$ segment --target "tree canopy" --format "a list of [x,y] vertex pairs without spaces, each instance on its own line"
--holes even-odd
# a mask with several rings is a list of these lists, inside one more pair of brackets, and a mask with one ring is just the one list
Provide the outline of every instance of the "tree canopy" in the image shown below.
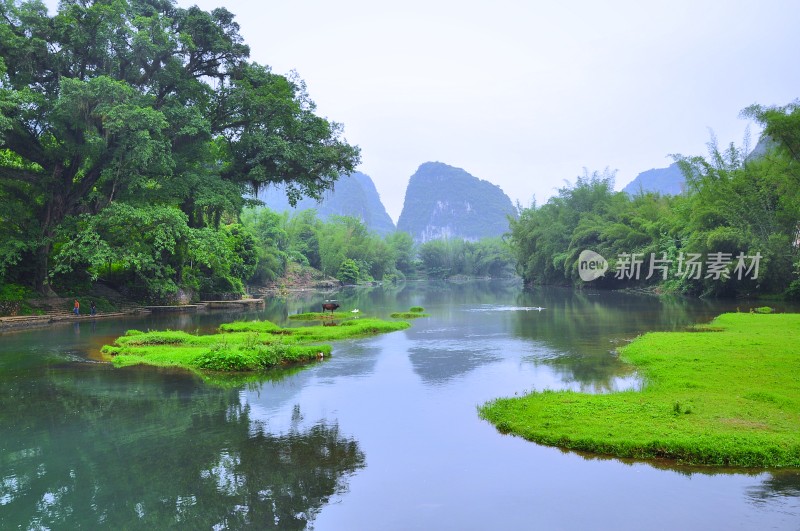
[[[720,147],[713,136],[708,145],[708,157],[674,155],[686,179],[686,192],[680,195],[639,194],[634,196],[614,191],[613,172],[585,174],[573,185],[560,189],[558,195],[543,205],[524,209],[518,220],[511,220],[511,242],[516,256],[518,271],[527,283],[584,285],[579,276],[579,259],[583,251],[590,250],[609,260],[606,276],[591,280],[594,287],[651,287],[699,295],[739,296],[760,293],[785,293],[800,296],[800,145],[800,104],[795,102],[783,107],[750,106],[742,113],[764,125],[763,138],[771,148],[762,153],[751,153],[747,145]],[[700,265],[713,267],[696,274],[685,267],[691,257]],[[635,255],[643,260],[637,278],[627,269]],[[742,276],[738,270],[740,254],[749,274]],[[653,262],[665,268],[651,271],[648,266]],[[756,259],[759,269],[750,269]]]
[[32,277],[35,288],[46,291],[54,249],[72,237],[69,230],[79,215],[98,215],[115,202],[146,209],[158,205],[182,210],[189,228],[217,227],[223,219],[235,219],[253,192],[270,183],[284,183],[291,203],[305,195],[317,198],[341,176],[355,170],[360,150],[344,141],[342,125],[318,116],[302,81],[294,75],[284,76],[249,60],[249,52],[232,13],[221,7],[208,13],[196,7],[184,9],[167,0],[61,0],[57,14],[50,16],[42,1],[0,0],[0,196],[1,276],[13,282]]

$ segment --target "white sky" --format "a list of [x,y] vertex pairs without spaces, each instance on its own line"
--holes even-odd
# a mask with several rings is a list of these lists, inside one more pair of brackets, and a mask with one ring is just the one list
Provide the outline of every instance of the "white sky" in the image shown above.
[[[225,0],[178,0],[183,8],[195,4],[208,11],[222,5],[235,14],[252,59],[282,74],[295,69],[306,82],[320,114],[345,125],[345,138],[363,149],[360,170],[371,176],[392,219],[399,218],[408,179],[424,161],[442,161],[496,184],[526,207],[534,196],[539,204],[586,169],[617,169],[617,189],[622,187],[642,171],[671,164],[668,154],[705,155],[711,128],[721,143],[742,142],[748,121],[738,118],[741,109],[753,103],[784,105],[800,96],[800,4],[797,0],[726,1],[722,0],[524,2],[520,0],[470,1],[407,0],[388,3],[371,0]],[[751,127],[754,146],[759,129]],[[58,1],[46,0],[52,12]]]

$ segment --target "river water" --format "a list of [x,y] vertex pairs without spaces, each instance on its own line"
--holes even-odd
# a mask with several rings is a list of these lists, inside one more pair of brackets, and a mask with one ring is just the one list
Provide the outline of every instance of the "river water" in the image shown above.
[[335,343],[331,358],[307,367],[251,378],[205,380],[183,371],[140,367],[117,369],[98,361],[100,347],[128,329],[180,329],[203,332],[237,318],[266,318],[288,326],[288,314],[317,310],[327,295],[308,293],[298,298],[268,300],[264,312],[161,315],[81,322],[0,335],[0,529],[399,529],[616,529],[800,529],[800,471],[735,471],[681,467],[668,462],[635,462],[566,452],[501,434],[477,416],[476,407],[490,399],[550,388],[602,392],[638,387],[637,375],[618,360],[614,349],[647,330],[676,330],[726,311],[749,310],[747,303],[670,299],[628,294],[544,289],[522,291],[517,283],[477,281],[460,284],[409,283],[401,288],[348,289],[335,295],[344,313],[358,307],[359,315],[381,317],[419,304],[431,316],[413,321],[411,329],[378,337]]

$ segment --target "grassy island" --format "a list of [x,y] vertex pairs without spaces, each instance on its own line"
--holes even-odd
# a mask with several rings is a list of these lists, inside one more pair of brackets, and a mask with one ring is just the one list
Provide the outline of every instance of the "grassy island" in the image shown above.
[[666,458],[689,464],[746,467],[800,467],[800,314],[722,314],[708,326],[698,326],[693,331],[649,333],[637,339],[621,351],[622,359],[636,366],[644,380],[643,390],[600,394],[554,391],[535,392],[520,398],[497,399],[480,407],[480,415],[494,424],[501,432],[514,434],[539,443],[571,449],[631,458]]
[[291,328],[282,328],[269,321],[236,322],[221,325],[217,334],[195,335],[179,331],[160,331],[142,332],[131,329],[112,344],[104,346],[102,351],[111,357],[115,366],[143,364],[158,366],[178,366],[193,370],[216,371],[258,371],[322,359],[330,354],[332,347],[323,342],[370,336],[404,329],[410,326],[408,322],[388,321],[373,319],[354,319],[338,323],[334,326],[326,325]]
[[419,306],[413,306],[406,312],[394,312],[389,316],[393,318],[408,319],[412,319],[424,317],[428,317],[430,315],[424,312],[424,308]]

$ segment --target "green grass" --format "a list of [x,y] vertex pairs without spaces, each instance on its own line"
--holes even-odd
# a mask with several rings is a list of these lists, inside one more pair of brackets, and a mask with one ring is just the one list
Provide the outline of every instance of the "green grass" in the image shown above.
[[130,330],[115,340],[113,344],[104,346],[101,351],[111,357],[114,365],[118,367],[143,364],[165,367],[177,366],[197,371],[236,372],[261,371],[300,364],[321,359],[330,355],[332,347],[323,342],[370,336],[404,329],[410,326],[408,322],[384,321],[373,319],[360,319],[343,322],[335,326],[324,325],[293,328],[282,328],[268,321],[235,322],[221,325],[217,334],[193,335],[185,332],[168,330],[145,332]]
[[336,323],[290,328],[281,328],[267,321],[259,321],[232,323],[220,326],[220,330],[224,332],[232,331],[243,332],[265,332],[270,335],[280,337],[283,343],[301,343],[332,341],[358,337],[364,337],[406,329],[410,326],[408,322],[386,321],[369,318],[367,319],[353,319],[334,324]]
[[623,349],[621,359],[636,366],[644,381],[643,390],[594,395],[565,391],[535,392],[520,398],[497,399],[479,408],[480,415],[494,424],[501,432],[515,434],[539,443],[571,449],[630,458],[666,458],[689,464],[746,467],[800,467],[800,314],[721,314],[709,327],[696,327],[694,331],[652,333],[642,336]]
[[181,331],[163,330],[165,331],[153,331],[145,333],[137,330],[128,330],[125,335],[117,339],[116,344],[120,346],[136,347],[141,346],[178,345],[206,345],[210,344],[211,336],[204,336],[194,335]]
[[333,318],[333,312],[319,313],[321,312],[308,312],[306,313],[302,313],[289,315],[288,318],[291,320],[307,321],[322,320],[326,318]]
[[353,311],[344,313],[340,312],[313,312],[294,314],[288,316],[288,319],[300,321],[329,321],[335,319],[339,320],[344,319],[356,319],[360,317],[360,313],[357,309]]
[[279,326],[269,321],[259,321],[256,320],[252,321],[240,321],[223,324],[218,328],[222,332],[269,332],[273,333],[282,330]]
[[425,317],[429,317],[429,314],[424,313],[412,312],[395,312],[391,314],[390,313],[390,317],[400,319],[412,319]]
[[424,312],[424,308],[420,306],[413,306],[406,312],[396,312],[389,315],[393,318],[406,319],[412,319],[424,317],[428,317],[430,315]]

